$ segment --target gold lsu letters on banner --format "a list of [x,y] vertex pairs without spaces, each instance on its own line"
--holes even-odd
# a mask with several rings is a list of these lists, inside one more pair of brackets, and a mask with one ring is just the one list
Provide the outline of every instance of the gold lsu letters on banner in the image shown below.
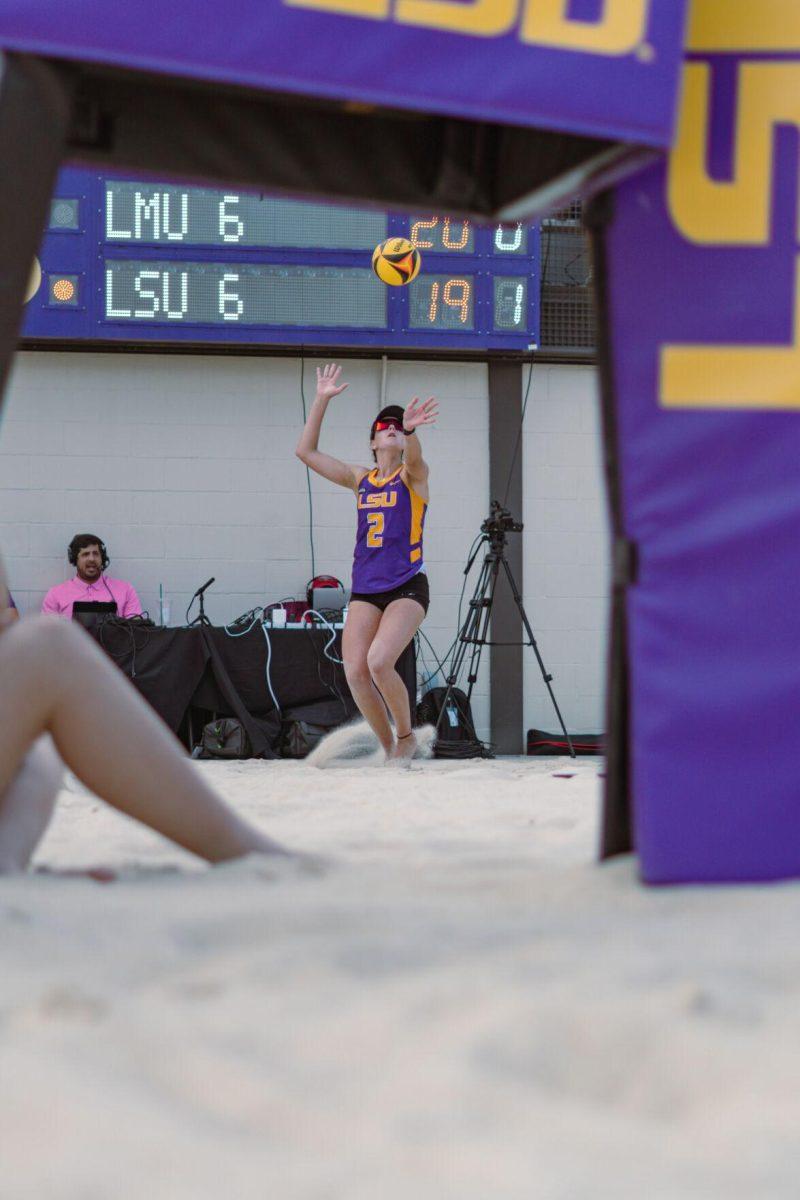
[[580,51],[596,55],[621,57],[637,52],[644,43],[652,0],[606,0],[602,17],[595,22],[577,21],[568,16],[569,0],[438,0],[395,0],[393,14],[390,0],[283,0],[287,5],[343,14],[476,36],[491,37],[507,34],[517,27],[519,39],[524,43],[563,50]]
[[[713,73],[711,65],[697,61],[685,64],[678,138],[668,166],[667,202],[674,226],[688,242],[701,246],[757,247],[771,245],[775,232],[770,228],[776,169],[775,152],[777,127],[786,125],[800,131],[800,57],[770,61],[747,59],[747,52],[790,52],[800,50],[800,3],[796,0],[762,0],[756,8],[746,0],[698,0],[693,9],[689,45],[691,50],[739,52],[732,178],[728,181],[712,180],[707,167],[712,115]],[[792,305],[791,341],[784,345],[668,345],[661,348],[660,402],[666,407],[775,409],[800,408],[800,262],[794,243],[786,250],[796,257],[792,295],[784,301]]]

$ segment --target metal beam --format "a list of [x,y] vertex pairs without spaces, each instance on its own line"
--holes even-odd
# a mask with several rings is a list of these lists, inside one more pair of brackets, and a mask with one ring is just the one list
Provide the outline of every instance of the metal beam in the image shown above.
[[[491,740],[498,754],[519,754],[523,752],[523,630],[520,615],[506,581],[499,579],[492,610],[491,640],[518,643],[512,646],[491,646],[490,674]],[[490,499],[496,499],[507,506],[516,520],[522,520],[522,456],[521,435],[522,363],[497,361],[489,363],[489,417]],[[508,536],[507,561],[519,588],[523,592],[522,557],[522,534],[512,533]]]

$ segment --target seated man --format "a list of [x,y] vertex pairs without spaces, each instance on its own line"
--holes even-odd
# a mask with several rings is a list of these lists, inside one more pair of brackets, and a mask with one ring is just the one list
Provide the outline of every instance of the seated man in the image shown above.
[[43,602],[42,613],[71,618],[74,602],[79,601],[115,603],[117,616],[130,617],[143,613],[134,587],[129,583],[106,576],[104,572],[110,562],[104,542],[96,535],[85,533],[75,535],[67,550],[68,561],[76,568],[76,577],[50,589]]

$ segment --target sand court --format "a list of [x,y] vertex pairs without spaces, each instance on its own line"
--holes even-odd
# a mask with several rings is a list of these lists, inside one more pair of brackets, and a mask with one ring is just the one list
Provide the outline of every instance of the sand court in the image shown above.
[[106,808],[70,780],[36,862],[54,871],[102,863],[120,873],[114,885],[49,874],[0,879],[0,935],[4,968],[0,1004],[2,1197],[64,1200],[214,1197],[476,1197],[738,1197],[795,1195],[800,958],[796,952],[800,888],[644,890],[636,881],[632,860],[595,865],[600,768],[595,761],[502,759],[494,762],[428,762],[403,773],[348,765],[322,772],[294,762],[197,764],[236,809],[278,838],[326,860],[301,866],[255,858],[212,870]]

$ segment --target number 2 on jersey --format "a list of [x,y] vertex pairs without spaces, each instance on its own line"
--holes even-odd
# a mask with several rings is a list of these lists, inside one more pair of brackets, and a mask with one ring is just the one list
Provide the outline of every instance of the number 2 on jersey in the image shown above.
[[384,514],[381,512],[371,512],[367,514],[368,529],[366,543],[369,548],[381,548],[383,544],[384,520]]

